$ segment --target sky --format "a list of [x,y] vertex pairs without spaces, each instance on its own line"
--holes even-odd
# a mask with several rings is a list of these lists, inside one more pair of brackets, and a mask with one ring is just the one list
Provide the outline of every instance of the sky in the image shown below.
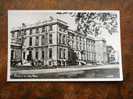
[[[40,21],[46,20],[50,18],[48,17],[51,16],[54,18],[58,18],[57,17],[62,20],[68,23],[69,28],[73,30],[76,30],[76,26],[74,17],[72,17],[68,14],[63,14],[59,15],[58,13],[58,16],[55,12],[51,11],[41,11],[43,10],[39,11],[35,10],[31,11],[33,10],[28,11],[24,10],[21,11],[17,10],[12,10],[8,11],[8,31],[10,32],[11,29],[22,25],[22,23],[24,23],[28,25],[30,24],[34,24]],[[109,34],[107,30],[103,29],[102,31],[102,35],[101,33],[100,37],[106,38],[107,44],[107,45],[111,45],[113,46],[115,50],[119,51],[120,49],[120,33],[114,33],[111,35]]]

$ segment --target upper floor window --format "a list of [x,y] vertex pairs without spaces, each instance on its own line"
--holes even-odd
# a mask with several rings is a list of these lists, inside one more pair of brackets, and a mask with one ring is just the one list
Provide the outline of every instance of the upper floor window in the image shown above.
[[39,28],[37,26],[36,31],[36,33],[39,33]]
[[32,33],[32,29],[30,29],[30,31],[29,35],[33,34]]
[[52,31],[53,29],[52,25],[49,25],[49,31]]
[[30,37],[29,40],[29,46],[32,46],[32,37]]
[[15,36],[15,32],[11,32],[12,34],[12,38],[16,37]]
[[39,45],[39,37],[38,36],[36,37],[35,46],[37,46]]
[[41,39],[41,44],[44,45],[45,41],[44,34]]
[[49,43],[52,44],[52,34],[49,34]]
[[43,33],[45,31],[45,27],[43,25],[42,30]]
[[59,45],[61,42],[61,36],[63,35],[59,34]]
[[64,45],[66,43],[65,40],[65,34],[62,39]]

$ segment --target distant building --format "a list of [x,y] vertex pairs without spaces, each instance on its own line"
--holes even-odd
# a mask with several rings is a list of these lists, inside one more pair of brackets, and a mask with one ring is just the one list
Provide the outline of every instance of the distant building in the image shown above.
[[111,64],[119,63],[119,59],[117,51],[116,52],[112,46],[107,46],[107,53],[108,63]]
[[102,38],[98,38],[95,40],[95,44],[96,58],[96,63],[99,64],[106,64],[107,62],[107,55],[106,44],[106,40]]
[[52,19],[36,24],[24,26],[20,28],[13,29],[11,32],[11,61],[17,59],[21,60],[23,64],[26,63],[31,60],[35,61],[39,61],[43,63],[44,67],[45,65],[54,66],[52,65],[62,66],[66,66],[67,64],[68,57],[69,51],[67,50],[72,49],[73,49],[76,54],[78,58],[78,64],[106,64],[107,62],[106,41],[103,39],[97,39],[94,34],[95,33],[89,33],[89,32],[85,34],[83,32],[79,32],[68,29],[68,24],[65,22],[59,19]]

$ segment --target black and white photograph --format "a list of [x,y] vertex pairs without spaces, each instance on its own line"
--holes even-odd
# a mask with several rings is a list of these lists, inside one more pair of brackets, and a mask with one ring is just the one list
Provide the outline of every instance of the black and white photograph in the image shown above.
[[8,58],[7,77],[7,81],[122,81],[123,79],[122,65],[121,44],[120,19],[120,14],[119,10],[59,10],[8,10]]

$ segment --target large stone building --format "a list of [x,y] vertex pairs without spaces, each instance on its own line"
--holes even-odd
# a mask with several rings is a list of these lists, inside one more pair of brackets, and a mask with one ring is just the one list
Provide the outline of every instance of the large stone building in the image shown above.
[[[67,64],[69,49],[73,49],[76,54],[78,58],[78,64],[96,64],[97,62],[100,63],[105,64],[107,59],[106,60],[107,57],[105,40],[96,40],[94,33],[90,33],[84,34],[83,32],[79,32],[68,29],[68,24],[65,22],[59,19],[52,19],[54,20],[49,20],[42,22],[38,24],[28,25],[23,24],[22,27],[18,28],[15,29],[11,31],[11,58],[12,56],[11,61],[17,59],[21,60],[23,64],[24,64],[31,60],[35,61],[39,61],[43,63],[44,67],[46,65],[52,66],[55,65],[62,66],[60,65],[66,66]],[[15,40],[15,42],[12,41]],[[103,52],[98,52],[101,51]]]

